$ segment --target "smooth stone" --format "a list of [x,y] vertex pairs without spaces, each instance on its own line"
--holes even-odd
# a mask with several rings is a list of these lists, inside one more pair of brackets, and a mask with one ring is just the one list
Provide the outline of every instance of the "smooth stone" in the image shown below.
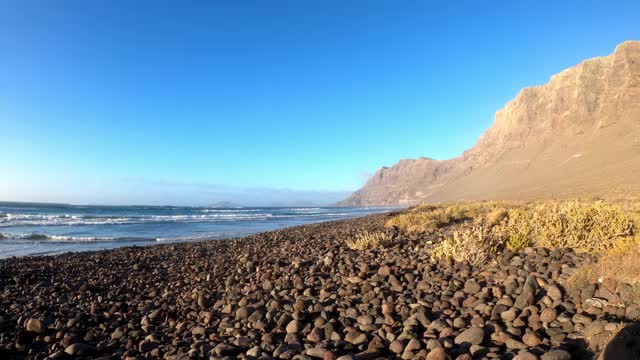
[[394,353],[399,354],[401,354],[404,350],[404,346],[402,342],[398,340],[394,340],[389,346],[389,350]]
[[348,332],[345,337],[345,341],[346,341],[352,344],[357,345],[364,343],[367,341],[367,337],[365,334],[353,331],[354,332]]
[[558,301],[562,300],[563,297],[561,289],[558,286],[554,285],[550,285],[552,286],[548,286],[546,291],[548,296],[554,301]]
[[253,357],[257,357],[260,355],[260,351],[261,351],[259,346],[256,346],[250,349],[246,352],[247,355]]
[[117,328],[112,332],[111,337],[112,340],[117,340],[121,338],[124,334],[123,330],[121,328]]
[[213,350],[218,356],[227,356],[232,355],[236,353],[238,349],[234,347],[224,343],[221,343],[217,345],[216,346]]
[[571,360],[571,356],[569,352],[559,349],[555,349],[557,350],[552,350],[542,355],[540,359],[543,360]]
[[196,326],[191,330],[191,334],[194,335],[201,335],[201,336],[205,335],[206,331],[206,330],[204,327],[200,326]]
[[453,324],[454,328],[459,328],[457,329],[465,328],[467,325],[466,321],[463,319],[458,317],[454,319]]
[[516,311],[515,309],[512,309],[505,311],[500,314],[501,319],[506,322],[511,322],[516,319],[517,315]]
[[154,342],[144,340],[139,344],[138,349],[141,353],[144,353],[149,352],[157,348],[158,348],[159,344]]
[[65,348],[65,353],[72,356],[81,356],[90,354],[95,349],[91,346],[86,344],[80,343],[74,343]]
[[433,350],[437,348],[441,348],[442,346],[440,342],[438,340],[434,339],[429,339],[427,342],[427,346],[426,346],[428,350]]
[[416,339],[411,339],[405,347],[404,351],[413,351],[420,350],[422,347],[421,342]]
[[475,345],[480,345],[485,337],[484,329],[476,327],[473,327],[466,330],[461,333],[454,339],[454,343],[460,345],[468,345],[466,346]]
[[474,279],[470,279],[465,282],[464,288],[464,292],[468,294],[476,294],[481,291],[481,287]]
[[551,308],[546,308],[548,309],[543,310],[541,314],[540,315],[540,320],[544,322],[549,323],[555,320],[557,316],[557,312],[555,309]]
[[288,334],[292,334],[300,332],[302,330],[303,324],[301,321],[297,320],[291,320],[286,327],[286,331]]
[[525,344],[515,339],[511,338],[508,338],[505,344],[508,349],[516,349],[523,350],[527,348],[528,346]]
[[516,356],[511,360],[537,360],[538,358],[537,356],[527,351],[520,351],[517,356]]
[[[335,360],[355,360],[355,357],[351,355],[344,355],[339,357]],[[325,355],[324,360],[330,360],[329,357]],[[331,359],[334,359],[336,357],[331,357]]]
[[528,331],[527,331],[523,337],[523,343],[531,347],[538,346],[542,341],[542,340],[539,336],[532,332]]
[[327,351],[327,349],[317,347],[315,348],[311,348],[306,351],[306,354],[309,356],[319,358],[324,358],[324,356]]
[[514,303],[514,307],[518,308],[518,309],[522,310],[528,306],[533,305],[537,288],[537,283],[533,276],[528,276],[525,281],[522,291],[518,296]]
[[240,307],[236,312],[236,319],[243,320],[247,319],[251,314],[253,312],[251,308],[247,307]]
[[449,356],[444,348],[435,348],[428,353],[425,360],[451,360],[451,357]]
[[27,320],[26,326],[26,330],[37,334],[43,334],[46,332],[46,328],[41,320],[33,318],[31,318]]

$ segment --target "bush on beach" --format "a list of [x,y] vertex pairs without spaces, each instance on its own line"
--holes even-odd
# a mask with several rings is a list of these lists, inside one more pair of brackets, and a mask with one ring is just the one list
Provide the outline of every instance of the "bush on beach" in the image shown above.
[[415,207],[388,220],[385,226],[394,226],[407,233],[418,232],[432,233],[435,229],[444,229],[443,239],[435,245],[431,255],[436,259],[452,259],[458,261],[466,261],[473,265],[485,264],[495,253],[505,249],[516,252],[521,251],[530,246],[538,246],[550,249],[572,248],[579,252],[587,252],[598,256],[598,261],[577,270],[567,282],[567,287],[576,289],[604,279],[632,285],[636,298],[640,300],[640,250],[640,234],[636,233],[640,222],[640,203],[634,202],[576,201],[502,202],[489,202]]
[[[579,252],[586,252],[596,255],[598,261],[575,271],[566,284],[569,289],[578,289],[592,283],[605,280],[631,285],[636,298],[640,301],[640,237],[637,228],[640,224],[640,203],[636,202],[571,201],[508,202],[485,202],[416,206],[386,220],[385,227],[394,227],[406,234],[424,233],[432,235],[438,229],[441,240],[432,248],[431,255],[436,260],[451,259],[476,265],[486,263],[497,253],[503,250],[518,252],[530,246],[544,247],[549,249],[572,248]],[[384,231],[362,232],[346,243],[351,249],[362,250],[386,246],[393,241]]]
[[383,246],[389,245],[392,241],[389,235],[383,232],[379,231],[373,232],[365,231],[365,232],[357,234],[354,238],[347,241],[347,246],[353,250],[363,250]]
[[460,262],[466,261],[473,265],[478,265],[487,261],[493,253],[498,250],[499,243],[491,240],[493,238],[488,236],[485,228],[481,226],[475,226],[468,229],[454,231],[453,235],[446,238],[435,247],[432,254],[436,259],[453,259]]
[[636,213],[626,210],[620,206],[599,201],[594,203],[590,203],[575,201],[551,202],[534,203],[509,209],[507,215],[494,230],[495,235],[507,241],[516,242],[525,242],[524,238],[535,246],[545,247],[550,249],[569,248],[584,252],[595,253],[611,249],[618,240],[633,235],[634,223],[638,218]]
[[[393,217],[386,222],[386,227],[396,227],[407,233],[423,232],[428,234],[436,229],[451,227],[459,233],[458,239],[473,237],[479,242],[490,242],[494,248],[496,243],[513,251],[519,251],[528,246],[540,246],[552,249],[563,248],[572,248],[578,251],[595,253],[611,249],[618,240],[633,235],[636,222],[640,223],[640,217],[634,207],[613,204],[602,201],[589,202],[581,201],[547,201],[526,203],[487,202],[454,204],[435,206],[419,206]],[[447,237],[444,242],[452,242],[453,237]]]
[[387,221],[385,227],[396,227],[408,233],[430,233],[437,229],[452,225],[467,220],[472,219],[478,216],[480,212],[485,212],[492,208],[496,203],[460,203],[456,204],[451,204],[435,206],[431,205],[425,205],[414,207],[399,215],[395,216]]
[[603,253],[596,263],[590,264],[576,270],[567,281],[567,287],[571,290],[584,288],[586,285],[607,280],[613,281],[615,285],[623,283],[630,285],[635,301],[640,301],[640,260],[640,235],[636,235],[635,237],[622,239],[617,242],[614,247]]

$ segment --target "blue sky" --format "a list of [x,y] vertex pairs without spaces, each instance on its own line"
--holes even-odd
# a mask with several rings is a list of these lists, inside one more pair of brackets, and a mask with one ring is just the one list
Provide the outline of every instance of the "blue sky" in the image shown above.
[[333,202],[362,185],[367,175],[400,159],[424,156],[442,159],[456,156],[472,145],[493,120],[493,114],[523,87],[545,83],[551,75],[591,57],[609,54],[622,40],[639,39],[640,2],[634,1],[332,1],[122,1],[63,1],[0,0],[0,199],[84,203],[206,204],[225,200],[261,204],[296,201]]

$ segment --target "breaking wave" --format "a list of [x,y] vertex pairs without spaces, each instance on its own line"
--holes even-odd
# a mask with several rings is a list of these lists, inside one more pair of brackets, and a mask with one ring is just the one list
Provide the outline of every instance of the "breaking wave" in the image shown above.
[[162,223],[184,222],[182,223],[199,222],[238,221],[254,221],[265,220],[276,217],[290,217],[285,215],[277,215],[265,213],[257,214],[224,214],[180,215],[162,215],[140,216],[114,216],[60,215],[26,214],[6,214],[7,216],[0,218],[0,227],[29,225],[33,226],[78,225],[98,225],[121,224]]
[[134,237],[103,237],[81,236],[73,236],[53,235],[34,233],[20,233],[16,234],[6,233],[0,233],[0,239],[5,240],[30,240],[36,242],[40,241],[55,242],[112,242],[116,241],[121,242],[141,242],[156,241],[159,239],[153,238],[146,238],[142,237],[138,238]]
[[9,233],[0,233],[0,240],[4,240],[8,241],[13,240],[22,242],[26,241],[39,242],[79,243],[100,242],[120,242],[124,243],[139,242],[182,242],[210,240],[225,238],[239,237],[248,234],[245,232],[221,232],[217,233],[212,233],[188,236],[150,238],[144,237],[108,237],[86,236],[73,236],[55,235],[35,233],[19,233],[15,234]]
[[383,209],[306,207],[221,208],[205,207],[101,206],[97,205],[85,206],[46,204],[39,205],[4,203],[0,202],[0,258],[29,255],[61,253],[67,251],[84,251],[115,248],[123,246],[143,246],[160,243],[189,242],[237,237],[264,231],[268,231],[290,226],[356,217],[383,211]]
[[228,210],[216,210],[202,209],[201,213],[176,215],[142,215],[136,216],[114,215],[86,215],[58,214],[54,215],[44,214],[18,214],[7,213],[0,217],[0,227],[23,226],[103,225],[161,223],[195,223],[218,222],[249,221],[264,221],[272,219],[284,219],[312,217],[325,217],[329,219],[352,216],[351,212],[340,212],[326,213],[317,207],[291,210],[280,213],[269,213],[262,210],[244,210],[240,211]]

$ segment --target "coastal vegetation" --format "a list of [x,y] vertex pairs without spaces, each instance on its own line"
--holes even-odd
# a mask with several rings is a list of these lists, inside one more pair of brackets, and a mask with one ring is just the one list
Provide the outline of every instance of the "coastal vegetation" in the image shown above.
[[[0,260],[0,301],[6,305],[0,312],[0,358],[145,358],[184,359],[188,358],[295,359],[460,359],[469,358],[558,359],[583,358],[609,349],[618,331],[640,319],[640,305],[637,288],[638,236],[635,232],[636,210],[624,204],[578,202],[509,204],[497,202],[427,206],[347,220],[324,222],[251,235],[245,238],[140,247],[125,247],[108,251],[73,253],[50,257],[16,257]],[[546,248],[546,244],[563,244],[556,239],[564,233],[539,228],[552,225],[575,232],[570,244],[603,239],[603,246],[582,246],[580,252],[568,247]],[[440,220],[425,233],[408,219]],[[532,231],[520,231],[521,221]]]
[[397,227],[407,232],[432,232],[437,229],[461,221],[471,219],[477,215],[477,211],[485,207],[482,203],[471,203],[469,204],[453,204],[436,206],[432,205],[425,205],[416,207],[393,217],[386,222],[386,227]]
[[572,290],[579,289],[594,283],[600,283],[604,281],[613,281],[613,285],[626,284],[628,288],[631,298],[640,301],[640,260],[640,234],[633,237],[621,239],[610,249],[603,253],[596,263],[588,264],[576,270],[576,272],[567,280],[567,287]]
[[392,241],[390,237],[385,233],[381,231],[365,231],[358,234],[352,239],[347,240],[347,246],[353,250],[363,250],[387,245]]
[[[639,285],[637,291],[640,295],[640,265],[637,261],[640,251],[640,236],[637,231],[640,224],[640,204],[633,202],[611,202],[600,200],[572,200],[568,201],[507,202],[482,202],[416,206],[388,219],[384,225],[388,228],[395,228],[410,236],[439,233],[430,255],[436,259],[451,259],[476,265],[484,264],[501,251],[519,252],[529,247],[540,247],[552,250],[567,248],[596,256],[599,261],[579,269],[567,284],[577,289],[587,283],[605,279]],[[374,246],[375,242],[369,240],[367,247]]]

